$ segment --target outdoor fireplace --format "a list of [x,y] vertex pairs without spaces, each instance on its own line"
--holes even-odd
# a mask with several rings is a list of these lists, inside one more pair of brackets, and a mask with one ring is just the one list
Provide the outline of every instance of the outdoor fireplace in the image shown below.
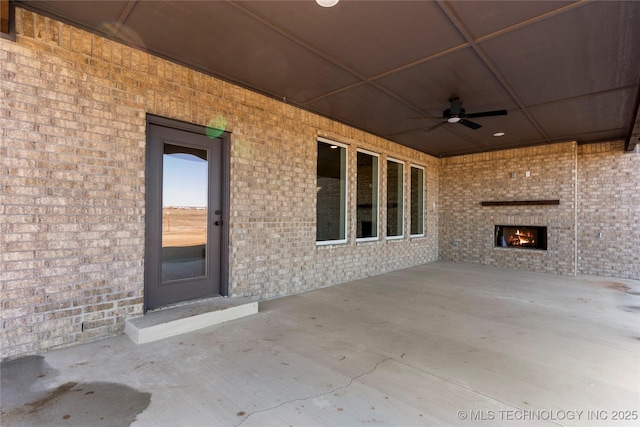
[[547,250],[547,227],[539,226],[529,226],[495,225],[495,247],[499,247],[521,249],[530,249]]

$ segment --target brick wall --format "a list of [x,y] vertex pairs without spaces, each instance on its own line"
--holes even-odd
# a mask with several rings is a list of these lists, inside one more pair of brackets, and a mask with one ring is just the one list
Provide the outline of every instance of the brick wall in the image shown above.
[[[289,111],[295,114],[300,111],[286,105],[282,110],[285,114],[284,122],[270,124],[266,127],[280,134],[282,138],[268,137],[261,144],[240,138],[235,131],[232,158],[231,200],[232,210],[231,247],[231,289],[234,294],[259,295],[266,298],[296,293],[431,261],[437,260],[437,213],[433,210],[426,212],[427,236],[421,239],[404,239],[400,241],[385,241],[383,233],[385,227],[380,228],[381,240],[374,242],[356,242],[357,219],[356,214],[356,149],[361,148],[381,154],[381,165],[385,164],[387,154],[402,160],[420,159],[430,173],[426,188],[427,197],[437,198],[437,159],[371,136],[359,131],[321,119],[318,126],[316,116],[305,113],[299,118],[291,117],[289,124],[286,115]],[[316,246],[316,164],[317,136],[347,144],[348,180],[348,243],[342,245]],[[382,188],[380,206],[386,206],[386,194]],[[386,224],[386,212],[381,209],[380,224]],[[295,127],[302,127],[307,136],[301,136],[295,131]],[[386,166],[381,166],[381,176],[386,176]],[[406,209],[405,224],[408,224],[408,206]],[[244,156],[245,150],[254,154]],[[312,121],[305,125],[307,116]],[[408,186],[408,174],[404,183]]]
[[635,152],[624,152],[624,142],[618,141],[599,144],[580,145],[578,149],[578,272],[585,274],[640,279],[640,153],[636,147]]
[[[565,274],[576,274],[576,175],[577,163],[576,144],[572,142],[552,145],[486,153],[442,159],[440,165],[440,231],[439,250],[441,259],[462,262],[473,262],[509,268]],[[499,248],[494,247],[494,225],[548,226],[548,251]],[[481,201],[543,200],[557,199],[561,202],[556,206],[482,206]]]
[[24,354],[113,334],[121,330],[124,318],[142,314],[144,231],[142,227],[144,215],[145,114],[141,87],[133,83],[134,76],[143,76],[131,52],[67,26],[18,10],[19,43],[0,39],[0,117],[2,143],[0,147],[2,185],[0,261],[2,285],[2,356]]
[[[566,274],[589,274],[634,279],[640,279],[640,152],[624,152],[624,141],[614,141],[584,145],[568,143],[442,159],[440,165],[440,230],[439,251],[441,259],[464,262],[476,262],[503,267]],[[548,226],[548,251],[512,250],[493,247],[493,225],[535,225]],[[560,199],[559,206],[482,207],[480,201],[511,200],[534,200],[539,199]]]
[[[234,295],[256,295],[265,298],[295,293],[431,261],[437,260],[438,213],[430,204],[438,201],[438,162],[434,158],[172,63],[18,8],[16,12],[17,41],[0,40],[1,205],[0,246],[2,357],[13,357],[120,333],[126,318],[142,315],[144,278],[145,118],[147,113],[203,125],[223,116],[231,133],[230,292]],[[379,153],[382,166],[388,156],[426,166],[426,238],[355,243],[355,167],[357,147]],[[343,245],[318,247],[315,243],[316,147],[318,135],[349,145],[349,241]],[[382,189],[380,205],[385,206],[387,197]],[[383,165],[380,182],[384,182],[387,167]],[[383,208],[380,221],[387,222]],[[408,188],[408,174],[405,178],[405,195]],[[407,228],[409,206],[405,206]]]

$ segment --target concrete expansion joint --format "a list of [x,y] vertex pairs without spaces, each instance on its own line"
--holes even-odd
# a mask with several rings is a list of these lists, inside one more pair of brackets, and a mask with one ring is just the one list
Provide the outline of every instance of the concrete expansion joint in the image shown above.
[[340,386],[328,391],[314,395],[305,397],[292,399],[282,402],[277,405],[267,408],[248,413],[239,423],[234,425],[233,427],[239,427],[252,416],[256,414],[271,411],[292,403],[299,402],[303,402],[308,400],[320,398],[324,396],[332,394],[338,391],[348,389],[353,383],[353,382],[363,377],[374,373],[379,367],[379,366],[388,361],[394,359],[391,357],[385,357],[384,359],[376,363],[374,367],[368,371],[355,376],[350,379],[347,384]]

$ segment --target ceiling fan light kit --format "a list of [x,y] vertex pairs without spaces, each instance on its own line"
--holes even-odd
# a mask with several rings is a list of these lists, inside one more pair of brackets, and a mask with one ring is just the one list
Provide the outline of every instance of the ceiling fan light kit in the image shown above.
[[458,123],[474,130],[481,128],[483,126],[479,124],[467,119],[472,118],[486,117],[508,115],[507,110],[501,110],[489,111],[467,114],[464,108],[462,108],[462,102],[458,97],[454,96],[449,98],[450,108],[443,111],[442,118],[446,120],[439,123],[425,130],[425,132],[429,132],[447,123],[452,124]]

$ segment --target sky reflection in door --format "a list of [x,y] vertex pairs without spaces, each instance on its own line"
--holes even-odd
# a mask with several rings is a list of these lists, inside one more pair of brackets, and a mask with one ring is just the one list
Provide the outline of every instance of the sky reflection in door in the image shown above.
[[163,174],[162,245],[162,282],[206,276],[207,217],[208,179],[207,151],[164,143]]

